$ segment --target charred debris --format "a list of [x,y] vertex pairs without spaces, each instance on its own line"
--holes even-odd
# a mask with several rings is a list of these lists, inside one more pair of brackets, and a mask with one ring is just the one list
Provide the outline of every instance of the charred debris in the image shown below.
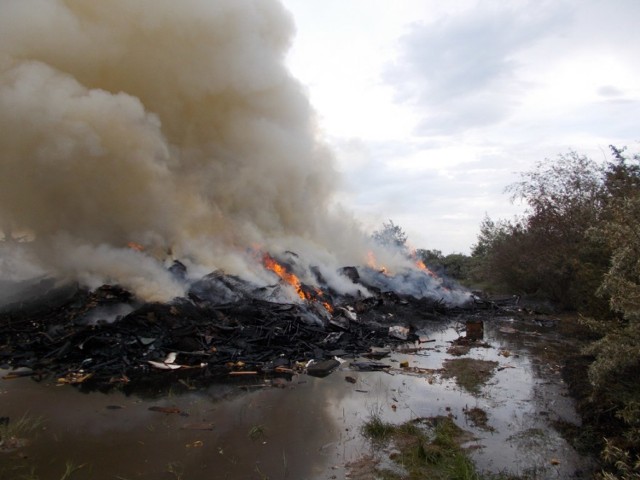
[[[108,389],[119,386],[128,390],[152,382],[189,380],[191,385],[200,386],[224,379],[259,375],[286,376],[301,371],[317,376],[327,375],[338,366],[338,360],[369,356],[372,361],[352,363],[354,368],[379,369],[385,366],[376,360],[395,345],[425,341],[418,330],[427,323],[484,311],[496,306],[470,295],[468,301],[460,306],[451,306],[439,298],[402,294],[383,289],[362,278],[360,272],[369,267],[346,267],[340,272],[362,288],[368,295],[339,295],[335,291],[299,285],[300,302],[282,303],[281,289],[286,287],[283,282],[259,288],[237,277],[214,272],[191,284],[187,294],[168,303],[143,303],[128,291],[116,285],[104,285],[92,291],[48,278],[3,286],[4,296],[0,313],[0,367],[10,370],[5,377],[30,376],[37,380],[54,378],[56,382],[79,385],[84,389]],[[186,276],[186,266],[176,261],[170,269],[177,277]],[[384,273],[368,271],[368,280]]]

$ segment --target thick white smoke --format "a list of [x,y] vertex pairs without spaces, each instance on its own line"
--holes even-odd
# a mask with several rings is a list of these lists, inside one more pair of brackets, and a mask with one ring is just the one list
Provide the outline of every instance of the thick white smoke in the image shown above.
[[[338,266],[365,264],[369,248],[384,265],[410,268],[411,262],[378,246],[367,245],[367,238],[348,214],[336,210],[332,196],[338,183],[330,151],[316,133],[313,111],[303,90],[284,65],[293,30],[292,18],[276,0],[0,0],[0,227],[6,239],[0,247],[0,277],[21,280],[37,274],[71,277],[93,288],[104,282],[118,282],[147,300],[167,300],[184,293],[185,284],[176,280],[162,262],[180,259],[195,278],[216,269],[257,282],[275,281],[272,273],[266,271],[255,251],[279,252],[296,251],[307,266],[316,265],[325,280],[337,291],[351,293],[361,289],[335,272]],[[301,281],[315,283],[315,276],[304,268]],[[127,247],[131,241],[144,247],[144,254]],[[29,242],[11,241],[26,234]]]
[[36,261],[48,269],[81,277],[118,281],[149,298],[179,294],[179,287],[151,264],[157,261],[126,250],[127,242],[141,243],[151,252],[168,252],[207,267],[224,268],[238,275],[251,268],[240,254],[248,246],[295,248],[303,242],[319,252],[331,251],[335,261],[347,261],[350,250],[363,254],[362,235],[353,224],[329,213],[335,176],[331,155],[315,134],[312,110],[301,88],[284,67],[284,57],[294,32],[290,15],[274,0],[0,0],[0,219],[6,236],[29,231]]

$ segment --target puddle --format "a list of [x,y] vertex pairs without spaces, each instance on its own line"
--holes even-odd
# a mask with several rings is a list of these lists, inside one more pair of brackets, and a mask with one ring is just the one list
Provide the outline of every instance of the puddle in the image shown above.
[[[278,380],[275,386],[264,386],[261,378],[246,379],[193,392],[178,383],[173,392],[156,398],[114,393],[81,393],[73,387],[21,378],[0,382],[0,417],[19,418],[26,414],[44,419],[44,427],[22,448],[0,455],[0,479],[20,478],[33,472],[39,478],[60,479],[69,465],[79,467],[70,479],[276,479],[348,479],[346,464],[357,462],[371,453],[371,446],[360,436],[359,427],[374,413],[389,422],[398,424],[417,417],[451,416],[459,426],[475,435],[475,440],[467,443],[471,457],[481,471],[506,472],[537,478],[579,478],[582,471],[587,479],[593,463],[578,454],[551,426],[556,420],[580,424],[559,373],[559,354],[572,346],[559,336],[557,325],[500,318],[485,322],[484,339],[491,348],[473,348],[464,356],[454,356],[446,352],[459,335],[454,324],[428,324],[426,333],[434,342],[413,345],[419,350],[378,360],[393,366],[389,372],[367,372],[350,370],[348,361],[326,378],[297,375],[290,381]],[[441,369],[445,359],[468,358],[497,363],[492,376],[472,392],[457,385],[456,378],[445,378],[432,370]],[[405,362],[419,370],[423,373],[410,373],[399,366]],[[479,410],[487,415],[478,422]]]

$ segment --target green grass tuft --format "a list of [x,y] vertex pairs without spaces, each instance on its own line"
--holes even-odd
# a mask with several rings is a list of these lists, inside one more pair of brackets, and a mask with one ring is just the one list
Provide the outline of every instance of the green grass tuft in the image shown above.
[[369,420],[361,427],[361,431],[364,437],[374,442],[383,442],[389,439],[394,432],[396,427],[389,423],[382,421],[381,417],[377,414],[372,414]]

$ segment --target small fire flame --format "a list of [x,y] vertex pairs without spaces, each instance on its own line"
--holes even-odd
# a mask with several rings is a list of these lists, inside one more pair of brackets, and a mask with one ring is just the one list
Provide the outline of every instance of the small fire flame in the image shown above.
[[373,252],[368,250],[367,255],[367,265],[371,268],[380,272],[386,275],[389,273],[388,269],[384,266],[379,265],[377,261]]
[[442,278],[426,266],[424,262],[418,258],[416,251],[415,250],[411,252],[411,257],[417,267],[428,275],[440,282],[440,288],[446,291],[450,291],[451,289],[442,284]]
[[410,257],[413,261],[416,267],[431,276],[431,277],[438,278],[438,274],[437,276],[432,270],[427,267],[423,260],[420,259],[418,255],[416,250],[411,250],[410,255]]
[[135,251],[142,252],[145,250],[144,246],[142,246],[142,245],[132,241],[131,241],[127,243],[127,247]]
[[263,254],[263,263],[265,267],[275,273],[285,282],[294,287],[298,295],[302,300],[309,301],[319,301],[329,313],[333,313],[334,310],[330,303],[324,300],[324,294],[319,288],[315,288],[313,293],[309,290],[304,289],[298,277],[294,274],[288,271],[284,266],[279,263],[268,254]]
[[312,296],[303,290],[300,280],[296,275],[287,271],[285,267],[280,264],[269,255],[265,253],[263,256],[263,263],[265,267],[278,275],[285,282],[293,286],[300,298],[304,300],[310,300]]
[[420,270],[424,271],[431,276],[435,277],[436,276],[434,272],[427,267],[422,260],[417,259],[416,261],[415,259],[415,264]]
[[334,310],[331,304],[325,300],[324,299],[324,293],[318,288],[316,288],[315,291],[316,294],[315,299],[321,302],[324,307],[329,313],[333,313],[335,311]]

